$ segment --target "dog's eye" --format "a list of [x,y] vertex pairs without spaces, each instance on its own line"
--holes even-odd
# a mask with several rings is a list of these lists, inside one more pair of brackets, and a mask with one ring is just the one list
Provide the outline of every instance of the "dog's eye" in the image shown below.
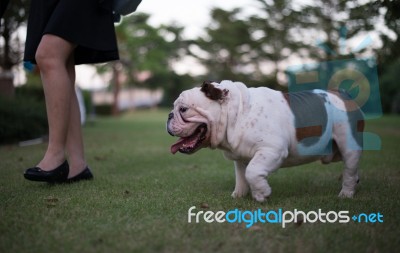
[[179,111],[182,113],[186,112],[188,109],[187,107],[180,107]]

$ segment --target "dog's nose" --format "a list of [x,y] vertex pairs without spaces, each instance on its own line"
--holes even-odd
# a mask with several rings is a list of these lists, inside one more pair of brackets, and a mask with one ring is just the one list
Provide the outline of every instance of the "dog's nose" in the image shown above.
[[166,126],[167,132],[172,136],[174,136],[174,134],[170,131],[169,127],[169,123],[170,121],[174,116],[173,112],[172,114],[171,112],[168,116],[168,120]]
[[167,125],[167,131],[171,136],[175,136],[169,129]]

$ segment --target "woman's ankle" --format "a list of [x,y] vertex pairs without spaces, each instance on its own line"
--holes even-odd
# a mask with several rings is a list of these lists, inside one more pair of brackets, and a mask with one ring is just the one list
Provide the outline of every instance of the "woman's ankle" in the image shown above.
[[79,174],[83,171],[84,171],[87,166],[85,159],[79,158],[69,158],[69,164],[70,168],[68,178],[71,178]]
[[38,167],[45,171],[49,171],[55,169],[65,161],[65,156],[63,152],[58,153],[46,152],[46,153],[41,161],[38,163],[37,167]]

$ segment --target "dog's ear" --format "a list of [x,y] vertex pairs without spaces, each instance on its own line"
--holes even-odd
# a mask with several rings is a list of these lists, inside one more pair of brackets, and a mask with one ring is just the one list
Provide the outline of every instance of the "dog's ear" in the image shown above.
[[229,91],[230,90],[224,89],[222,90],[217,88],[209,81],[204,81],[202,85],[201,90],[205,95],[207,97],[213,100],[217,100],[222,101],[228,95]]

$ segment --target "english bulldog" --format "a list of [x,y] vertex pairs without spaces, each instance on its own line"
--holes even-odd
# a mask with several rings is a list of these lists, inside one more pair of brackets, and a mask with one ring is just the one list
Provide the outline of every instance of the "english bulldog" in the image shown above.
[[281,92],[264,87],[256,88],[248,88],[243,83],[225,80],[219,83],[206,81],[202,86],[182,92],[176,100],[172,112],[168,115],[167,130],[170,135],[180,137],[178,141],[171,146],[171,153],[177,153],[191,154],[202,148],[222,149],[226,158],[234,161],[236,182],[232,197],[237,198],[246,196],[250,190],[253,198],[257,201],[262,202],[272,193],[266,178],[273,172],[279,168],[299,165],[319,160],[324,164],[343,160],[342,187],[338,197],[353,197],[358,179],[358,166],[362,151],[362,133],[364,125],[363,116],[356,103],[343,92],[335,91],[313,90],[286,94]]

